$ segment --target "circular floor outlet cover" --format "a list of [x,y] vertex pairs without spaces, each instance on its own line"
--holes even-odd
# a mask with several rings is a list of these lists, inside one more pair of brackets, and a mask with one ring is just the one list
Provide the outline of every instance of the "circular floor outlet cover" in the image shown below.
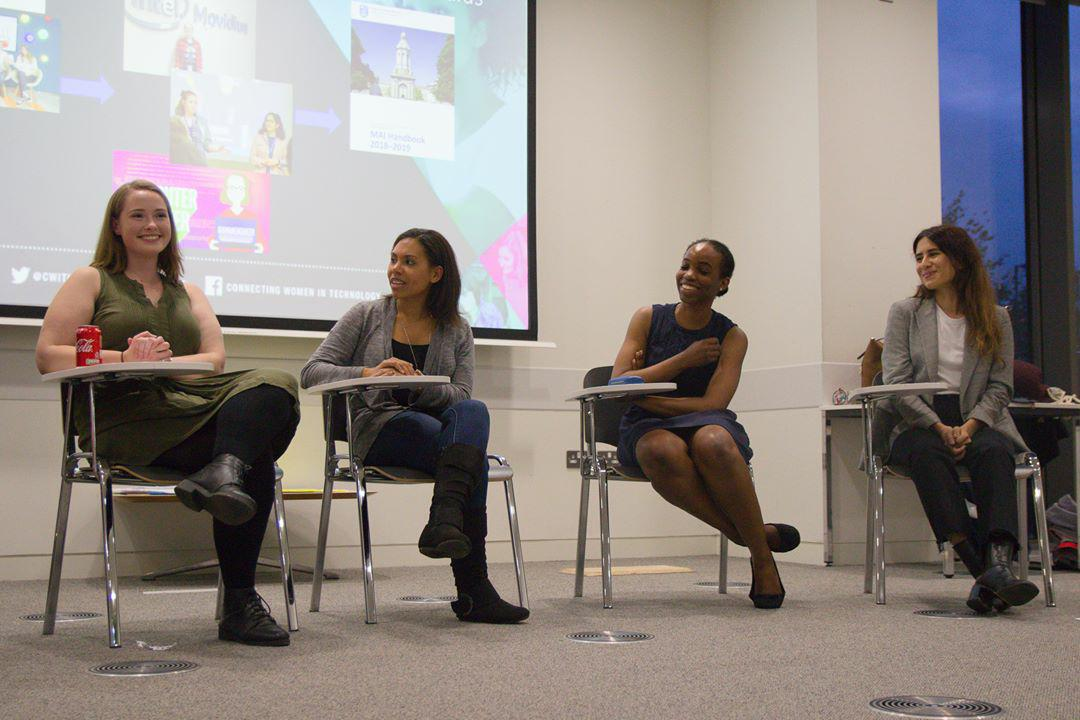
[[653,640],[655,636],[645,633],[621,631],[589,631],[568,634],[566,637],[572,641],[586,643],[609,644],[629,643]]
[[457,600],[457,596],[433,596],[411,595],[407,595],[399,598],[402,602],[422,604],[443,604],[452,602]]
[[[698,587],[715,589],[719,587],[719,581],[703,581],[694,583],[694,585]],[[734,588],[749,588],[751,583],[739,581],[730,581],[726,584],[729,589]]]
[[[71,622],[87,620],[101,617],[101,613],[89,612],[57,612],[55,622]],[[44,612],[20,616],[20,619],[36,622],[44,622],[45,616]]]
[[90,669],[91,674],[114,677],[135,677],[176,674],[195,670],[200,666],[196,663],[182,660],[165,660],[161,661],[131,661],[111,663],[97,666]]
[[970,609],[956,610],[934,609],[924,610],[915,611],[913,614],[924,617],[954,619],[964,619],[990,617],[993,614],[979,614]]
[[929,696],[894,696],[872,700],[869,704],[870,708],[877,711],[897,716],[915,718],[984,718],[999,715],[1004,712],[1001,707],[984,701],[947,697]]

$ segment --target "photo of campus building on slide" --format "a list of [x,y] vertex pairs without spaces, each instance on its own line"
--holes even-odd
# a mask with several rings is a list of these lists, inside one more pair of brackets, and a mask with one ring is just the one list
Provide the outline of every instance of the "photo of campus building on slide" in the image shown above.
[[455,69],[454,16],[355,2],[352,7],[351,44],[350,147],[355,150],[448,160],[454,158],[454,95]]

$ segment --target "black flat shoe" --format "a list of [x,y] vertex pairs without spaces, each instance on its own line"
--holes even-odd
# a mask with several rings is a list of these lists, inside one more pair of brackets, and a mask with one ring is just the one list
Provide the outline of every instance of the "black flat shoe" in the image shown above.
[[265,601],[254,588],[225,589],[222,617],[219,627],[219,639],[257,646],[289,646],[290,636],[287,630],[279,626],[269,612],[269,608]]
[[[751,565],[752,575],[751,589],[748,595],[757,609],[779,609],[787,595],[781,580],[781,592],[778,594],[761,594],[756,592],[756,577],[753,571],[753,565]],[[774,569],[776,569],[775,560],[773,562]],[[777,575],[779,579],[779,574],[777,569]]]
[[225,453],[217,456],[208,464],[176,485],[174,492],[183,505],[197,512],[204,509],[222,523],[233,526],[242,524],[253,517],[256,511],[256,504],[253,498],[242,489],[242,477],[250,467],[233,455]]
[[801,537],[798,529],[790,525],[779,523],[766,523],[766,525],[771,525],[776,529],[778,536],[778,546],[770,549],[775,553],[784,553],[789,552],[799,546],[801,542]]

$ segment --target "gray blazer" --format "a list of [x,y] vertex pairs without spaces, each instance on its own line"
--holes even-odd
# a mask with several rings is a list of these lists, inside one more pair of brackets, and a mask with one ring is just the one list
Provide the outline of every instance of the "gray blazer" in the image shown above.
[[[361,377],[362,368],[375,366],[392,355],[391,341],[396,312],[396,302],[392,297],[357,303],[335,325],[300,373],[301,387],[307,388],[319,384]],[[438,324],[432,336],[422,370],[425,375],[445,375],[451,377],[451,384],[426,388],[413,392],[410,398],[410,407],[428,410],[443,409],[471,397],[474,371],[474,347],[471,328],[463,321],[457,324]],[[361,393],[358,402],[354,402],[354,444],[358,457],[363,459],[382,428],[395,415],[407,409],[396,402],[388,389]]]
[[[961,372],[960,409],[963,418],[980,420],[1012,440],[1018,453],[1028,450],[1007,409],[1013,394],[1013,334],[1009,314],[1004,308],[996,307],[996,319],[1002,335],[1001,360],[995,361],[980,355],[969,344],[965,349]],[[886,328],[883,356],[883,376],[885,384],[938,381],[938,344],[936,304],[932,299],[909,298],[894,303],[890,308]],[[932,406],[932,395],[891,398],[893,427],[890,434],[879,424],[874,428],[875,446],[879,437],[888,439],[887,450],[897,435],[911,427],[928,428],[940,420]],[[881,408],[886,411],[880,414],[884,422],[890,415],[889,408]]]

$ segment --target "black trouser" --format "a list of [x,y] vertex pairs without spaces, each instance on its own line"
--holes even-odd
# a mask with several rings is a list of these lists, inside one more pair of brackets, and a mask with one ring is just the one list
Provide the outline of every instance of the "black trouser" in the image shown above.
[[213,520],[213,534],[224,586],[229,589],[254,587],[256,567],[269,513],[273,506],[275,478],[274,461],[283,454],[294,434],[299,420],[293,396],[288,392],[273,385],[261,385],[235,395],[225,402],[211,421],[180,443],[161,454],[153,463],[193,473],[219,454],[230,453],[252,467],[243,479],[244,490],[255,500],[257,507],[255,515],[242,525],[232,526]]
[[[984,427],[973,435],[962,459],[955,461],[951,452],[936,431],[926,428],[912,428],[900,434],[893,443],[888,463],[907,467],[915,484],[922,504],[939,545],[948,540],[950,535],[959,534],[971,539],[981,548],[991,539],[1016,541],[1018,524],[1017,513],[1014,445],[1010,439],[990,427]],[[934,407],[942,422],[953,427],[962,424],[958,395],[935,396]],[[970,476],[970,491],[979,516],[975,521],[969,516],[957,469],[958,464],[967,468]]]

